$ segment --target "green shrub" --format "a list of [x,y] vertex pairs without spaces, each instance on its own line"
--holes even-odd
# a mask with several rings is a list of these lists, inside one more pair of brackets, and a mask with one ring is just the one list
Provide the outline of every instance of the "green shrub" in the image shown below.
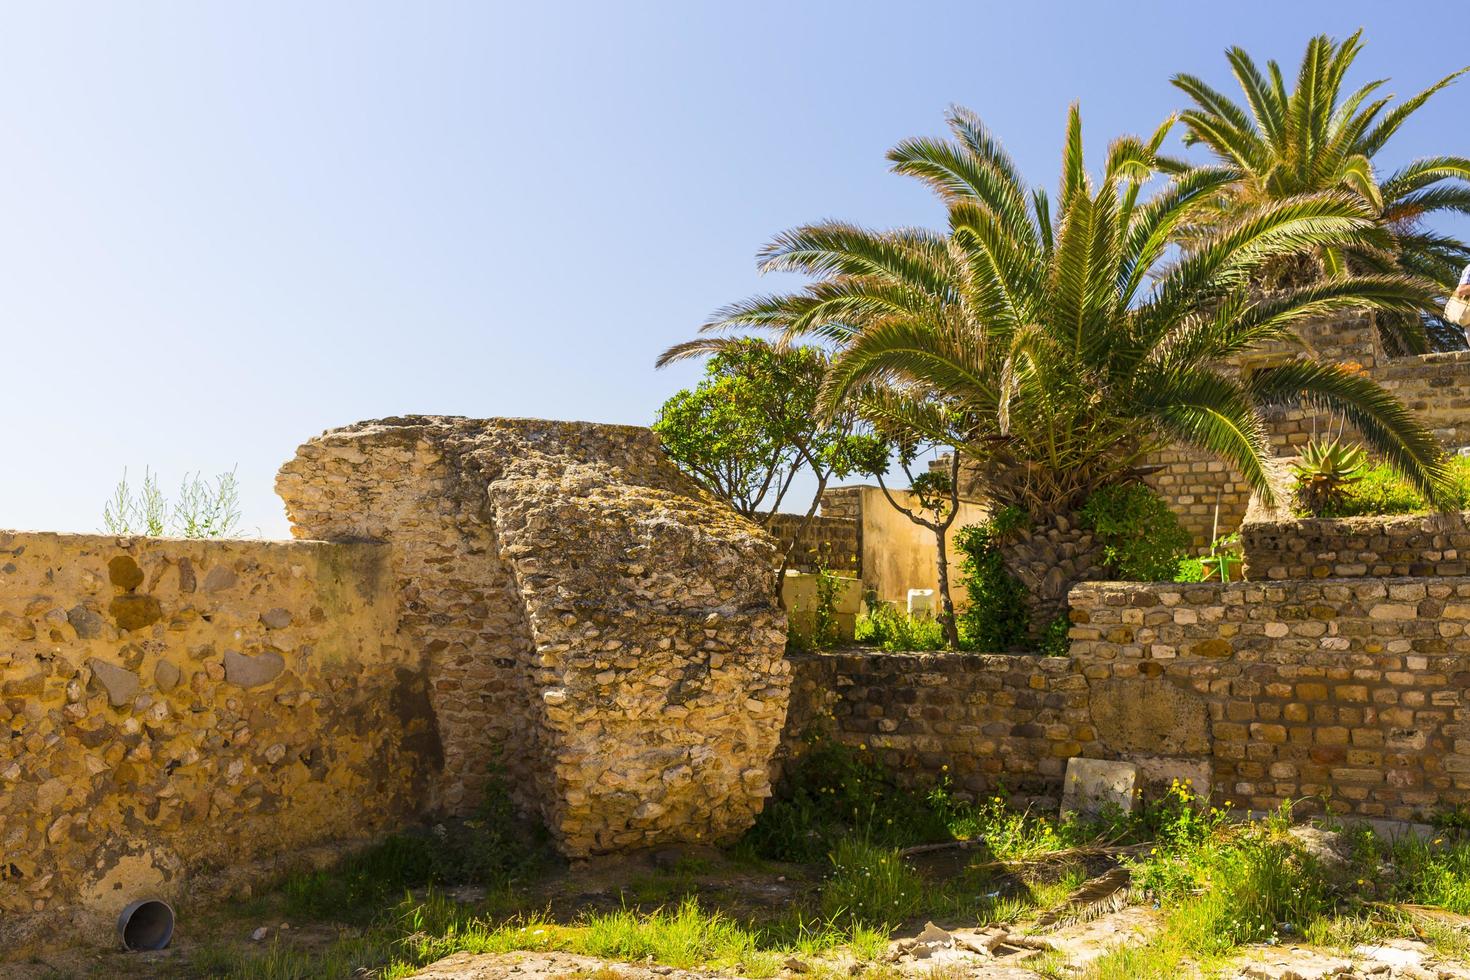
[[885,604],[871,606],[868,614],[859,618],[855,626],[855,639],[858,643],[875,645],[888,652],[931,651],[944,649],[943,627],[934,619],[916,619]]
[[1103,549],[1103,557],[1110,573],[1122,581],[1173,581],[1177,573],[1180,554],[1190,546],[1190,538],[1169,506],[1155,491],[1140,482],[1103,487],[1090,495],[1079,513],[1083,526],[1093,531],[1096,539]]
[[968,605],[958,618],[961,635],[966,645],[974,649],[996,652],[1024,648],[1028,642],[1030,619],[1026,587],[1005,569],[1000,545],[1006,537],[1029,524],[1029,517],[1018,508],[1010,507],[1001,510],[988,521],[964,527],[956,534],[955,543],[961,554],[961,572],[968,598]]
[[[1424,497],[1384,463],[1365,468],[1360,478],[1345,490],[1339,503],[1322,511],[1322,517],[1387,516],[1427,512],[1431,509]],[[1450,459],[1448,469],[1453,488],[1450,505],[1461,510],[1470,508],[1470,457],[1456,455]]]
[[1068,656],[1070,652],[1070,641],[1069,637],[1071,625],[1068,615],[1062,614],[1053,619],[1042,633],[1037,645],[1038,652],[1045,656]]
[[1205,580],[1205,571],[1203,563],[1199,558],[1189,557],[1179,559],[1178,568],[1174,577],[1174,582],[1185,583],[1201,582]]

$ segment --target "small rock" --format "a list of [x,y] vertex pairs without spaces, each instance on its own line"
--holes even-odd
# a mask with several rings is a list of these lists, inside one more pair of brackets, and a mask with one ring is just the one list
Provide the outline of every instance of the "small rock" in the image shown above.
[[247,655],[228,649],[224,655],[224,664],[225,678],[228,682],[247,688],[257,687],[269,683],[282,673],[285,667],[283,656],[270,650],[254,656]]
[[954,944],[954,937],[947,931],[935,925],[932,921],[928,921],[916,940],[917,944],[951,948]]
[[261,623],[268,629],[274,630],[283,629],[290,626],[293,620],[291,612],[284,608],[277,607],[260,614],[259,618]]
[[263,941],[267,936],[269,931],[267,927],[262,926],[254,930],[251,934],[251,939],[256,942]]
[[130,703],[138,690],[140,682],[137,673],[92,657],[88,664],[92,671],[93,679],[105,689],[110,703],[113,707],[121,707]]
[[161,691],[167,692],[176,687],[181,678],[180,668],[166,660],[159,660],[155,668],[154,679],[156,684]]

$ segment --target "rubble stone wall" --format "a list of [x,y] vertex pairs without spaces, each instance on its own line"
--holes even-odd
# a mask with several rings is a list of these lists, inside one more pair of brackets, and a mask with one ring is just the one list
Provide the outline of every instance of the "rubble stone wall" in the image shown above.
[[803,752],[808,734],[827,733],[855,750],[869,753],[910,784],[927,787],[949,777],[957,791],[979,796],[1003,786],[1012,794],[1050,806],[1056,806],[1068,757],[1084,753],[1094,738],[1088,706],[1086,681],[1066,658],[938,653],[893,654],[864,651],[792,654],[793,680],[792,701],[778,764]]
[[414,812],[440,763],[440,743],[416,655],[395,642],[395,605],[387,583],[387,549],[381,545],[228,541],[212,542],[0,531],[0,707],[9,735],[0,746],[0,908],[7,913],[71,914],[82,908],[112,916],[140,894],[172,896],[200,868],[239,866],[324,842],[357,839],[400,824]]
[[531,420],[411,417],[356,424],[313,439],[282,470],[277,484],[299,537],[385,540],[404,607],[408,647],[424,655],[445,745],[466,747],[447,765],[439,796],[447,805],[473,806],[472,779],[499,756],[522,785],[522,804],[537,810],[568,855],[582,855],[686,841],[730,841],[749,825],[770,791],[767,764],[780,738],[789,696],[784,617],[775,605],[773,541],[680,474],[645,428]]
[[1463,576],[1470,573],[1470,530],[1464,513],[1409,516],[1250,521],[1241,526],[1241,536],[1246,577],[1254,581],[1301,579],[1422,576]]

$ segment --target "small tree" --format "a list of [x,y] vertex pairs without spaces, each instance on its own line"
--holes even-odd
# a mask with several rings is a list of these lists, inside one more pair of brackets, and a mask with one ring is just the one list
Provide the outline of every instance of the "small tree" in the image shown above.
[[705,377],[693,388],[683,389],[666,401],[653,428],[670,458],[701,485],[763,528],[769,528],[798,474],[804,469],[816,476],[816,486],[798,529],[783,555],[777,582],[790,565],[795,542],[813,519],[827,484],[855,472],[867,444],[856,433],[858,418],[850,408],[823,418],[816,403],[827,369],[827,355],[815,347],[786,347],[751,338],[697,340],[668,349],[658,360],[658,366],[698,356],[707,356]]

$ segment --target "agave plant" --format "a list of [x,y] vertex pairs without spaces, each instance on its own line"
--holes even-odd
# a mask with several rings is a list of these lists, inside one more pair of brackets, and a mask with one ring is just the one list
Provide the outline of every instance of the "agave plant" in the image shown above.
[[[1220,214],[1204,217],[1228,221],[1243,210],[1303,194],[1342,190],[1359,197],[1381,233],[1340,245],[1320,245],[1301,255],[1284,257],[1261,268],[1262,285],[1294,284],[1352,273],[1408,272],[1437,283],[1439,294],[1420,310],[1381,317],[1378,325],[1392,350],[1421,353],[1427,346],[1423,320],[1437,325],[1436,341],[1463,346],[1463,332],[1445,328],[1436,315],[1442,298],[1449,295],[1470,257],[1470,246],[1426,227],[1426,218],[1442,212],[1470,212],[1470,157],[1444,155],[1417,160],[1385,176],[1377,171],[1373,160],[1411,116],[1470,67],[1453,73],[1411,98],[1394,106],[1392,96],[1378,96],[1387,79],[1373,80],[1347,93],[1344,78],[1362,48],[1361,30],[1341,43],[1322,35],[1309,41],[1292,91],[1287,91],[1280,65],[1269,60],[1264,73],[1242,48],[1231,48],[1226,55],[1246,100],[1243,106],[1191,74],[1178,74],[1171,80],[1195,105],[1179,115],[1187,130],[1186,145],[1204,145],[1219,164],[1234,174],[1219,197]],[[1186,165],[1173,160],[1169,166],[1177,171]]]
[[[1195,168],[1148,196],[1142,187],[1155,171],[1168,123],[1146,140],[1127,136],[1112,143],[1100,177],[1090,176],[1083,162],[1081,116],[1074,105],[1068,119],[1060,189],[1056,198],[1024,184],[1008,154],[972,113],[956,108],[949,116],[953,139],[907,139],[889,154],[896,171],[922,179],[947,207],[949,229],[876,231],[832,220],[780,234],[762,253],[764,270],[805,273],[813,280],[798,292],[753,298],[719,311],[704,328],[713,333],[755,328],[826,343],[835,351],[820,400],[826,412],[855,401],[871,417],[961,448],[983,492],[999,506],[1017,504],[1037,518],[1073,511],[1096,488],[1133,479],[1145,454],[1176,441],[1222,456],[1269,502],[1275,499],[1262,407],[1306,402],[1347,419],[1368,446],[1436,500],[1445,486],[1444,460],[1435,439],[1394,396],[1363,375],[1305,358],[1243,377],[1223,364],[1261,343],[1287,339],[1299,321],[1361,307],[1405,314],[1420,309],[1436,286],[1408,273],[1348,274],[1263,295],[1249,285],[1264,264],[1309,249],[1353,249],[1376,234],[1376,216],[1359,194],[1337,191],[1262,201],[1198,236],[1182,258],[1174,247],[1180,234],[1240,176],[1233,167]],[[707,338],[672,348],[664,359],[696,353],[710,343]]]
[[1328,515],[1340,510],[1349,487],[1363,478],[1368,466],[1368,456],[1361,447],[1338,439],[1326,440],[1318,439],[1308,444],[1291,467],[1296,479],[1298,502],[1303,510],[1315,516]]

